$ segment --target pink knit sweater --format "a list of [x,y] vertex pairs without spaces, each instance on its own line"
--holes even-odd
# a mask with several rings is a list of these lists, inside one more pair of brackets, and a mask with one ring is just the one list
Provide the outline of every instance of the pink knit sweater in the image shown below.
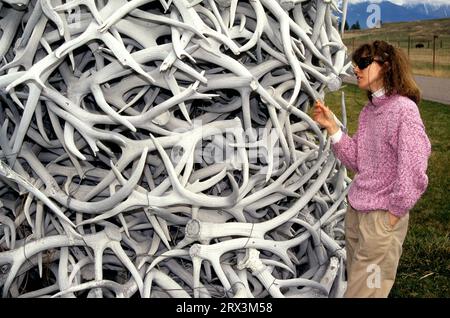
[[387,210],[400,217],[406,214],[416,203],[428,186],[428,178],[426,174],[428,159],[431,152],[431,146],[428,138],[416,104],[408,98],[398,95],[375,97],[364,107],[359,116],[359,128],[352,138],[345,134],[332,148],[337,158],[348,168],[357,173],[350,187],[348,199],[353,208],[362,212],[369,212],[373,210]]

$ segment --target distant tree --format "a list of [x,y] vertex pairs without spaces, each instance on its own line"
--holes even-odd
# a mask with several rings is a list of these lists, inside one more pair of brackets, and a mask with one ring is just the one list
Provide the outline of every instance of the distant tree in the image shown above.
[[[344,25],[344,30],[349,30],[349,25],[347,21],[346,21]],[[342,24],[343,23],[339,22],[339,31],[341,28]]]
[[360,21],[355,21],[357,22],[353,24],[350,28],[352,30],[360,30],[361,28],[359,22]]

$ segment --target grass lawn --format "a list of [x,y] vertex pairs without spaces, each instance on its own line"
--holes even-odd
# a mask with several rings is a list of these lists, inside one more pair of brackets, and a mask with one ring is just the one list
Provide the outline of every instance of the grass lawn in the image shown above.
[[[429,179],[429,186],[422,197],[410,212],[410,221],[409,230],[403,248],[403,252],[400,262],[396,282],[389,297],[418,297],[422,298],[439,297],[450,297],[450,106],[428,101],[422,101],[419,107],[422,118],[432,145],[432,153],[427,172]],[[368,99],[366,94],[353,85],[346,85],[343,89],[346,95],[347,117],[349,134],[353,136],[357,127],[358,115]],[[341,91],[327,94],[326,103],[339,119],[341,117]],[[349,176],[354,176],[349,170]]]

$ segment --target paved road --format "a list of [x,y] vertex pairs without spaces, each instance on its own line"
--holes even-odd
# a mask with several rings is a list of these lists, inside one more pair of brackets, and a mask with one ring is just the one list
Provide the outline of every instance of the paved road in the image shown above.
[[[417,83],[422,91],[423,99],[438,102],[445,104],[450,105],[450,78],[440,78],[416,75],[415,78]],[[344,82],[356,84],[356,77],[345,77]]]

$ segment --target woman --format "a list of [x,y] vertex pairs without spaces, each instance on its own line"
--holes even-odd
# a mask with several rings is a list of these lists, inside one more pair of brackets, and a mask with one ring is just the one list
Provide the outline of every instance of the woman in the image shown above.
[[363,45],[354,52],[352,59],[359,88],[367,91],[369,100],[359,115],[359,125],[356,133],[351,138],[340,130],[331,111],[320,102],[316,102],[313,113],[314,120],[327,130],[330,136],[334,154],[347,168],[353,170],[356,174],[348,194],[348,207],[345,219],[348,285],[345,297],[387,297],[394,283],[396,272],[408,226],[409,212],[424,192],[428,184],[426,172],[431,148],[417,105],[420,101],[420,92],[414,81],[407,57],[402,51],[383,41],[376,41]]

